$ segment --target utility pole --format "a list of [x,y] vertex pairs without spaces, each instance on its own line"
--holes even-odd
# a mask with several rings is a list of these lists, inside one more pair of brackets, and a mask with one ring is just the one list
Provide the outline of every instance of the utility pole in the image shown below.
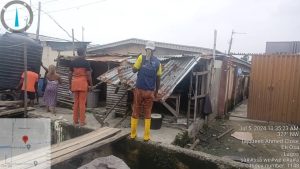
[[233,35],[236,34],[247,34],[245,33],[234,32],[234,30],[232,30],[231,36],[229,44],[229,46],[227,54],[229,55],[229,59],[227,59],[227,81],[226,83],[227,85],[225,93],[225,114],[229,113],[228,112],[228,105],[229,89],[229,85],[231,77],[231,69],[233,66],[233,59],[234,59],[233,55],[229,54],[231,53],[231,51],[233,40]]
[[27,111],[28,103],[27,88],[27,80],[28,82],[27,75],[27,69],[28,71],[27,64],[27,46],[25,42],[24,45],[24,114],[27,119],[28,116]]
[[74,37],[74,29],[72,29],[72,37],[73,51],[73,56],[75,56],[75,50]]
[[40,16],[41,12],[41,3],[39,0],[38,7],[38,21],[36,35],[36,37],[37,41],[39,39],[40,25],[40,18],[41,14]]
[[229,44],[229,46],[227,54],[230,55],[231,50],[233,41],[233,35],[236,34],[245,34],[247,33],[234,32],[236,31],[232,30],[231,36]]
[[214,30],[214,37],[213,52],[213,56],[211,66],[211,74],[209,87],[209,91],[211,94],[212,79],[213,81],[214,73],[214,65],[216,54],[216,48],[217,34],[217,30]]
[[229,56],[231,50],[233,39],[233,34],[235,33],[233,29],[232,31],[230,40],[229,44],[228,53]]

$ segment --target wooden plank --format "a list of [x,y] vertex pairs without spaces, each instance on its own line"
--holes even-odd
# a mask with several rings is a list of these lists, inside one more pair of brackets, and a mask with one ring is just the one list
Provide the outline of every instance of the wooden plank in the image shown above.
[[24,102],[21,100],[17,100],[19,101],[0,101],[0,106],[12,106],[21,104]]
[[[204,94],[196,96],[197,99],[205,98],[205,96],[207,95]],[[195,96],[190,99],[192,100],[196,99],[195,98]]]
[[[72,146],[81,142],[85,141],[94,136],[97,136],[97,135],[103,133],[101,132],[105,131],[109,129],[108,127],[103,127],[101,128],[91,132],[75,138],[61,142],[61,143],[56,144],[51,147],[53,149],[51,150],[55,150],[59,147],[60,148],[71,146]],[[96,135],[95,134],[96,132]]]
[[[89,151],[93,149],[103,145],[108,144],[114,141],[122,138],[130,134],[127,132],[125,133],[120,131],[122,130],[118,129],[111,129],[115,131],[115,132],[113,135],[111,131],[109,135],[104,135],[104,137],[102,137],[102,139],[95,142],[91,141],[88,142],[90,143],[85,143],[86,146],[79,146],[75,148],[77,149],[69,149],[69,151],[59,152],[52,154],[51,155],[51,164],[52,166],[60,162],[62,162],[71,158],[75,156]],[[47,162],[49,161],[44,161],[41,159],[35,159],[39,161],[39,164],[42,164]],[[33,167],[29,167],[25,169],[29,169]]]
[[[18,108],[16,109],[15,109],[3,111],[0,112],[0,117],[3,116],[12,115],[17,113],[21,113],[24,112],[24,108]],[[27,110],[30,111],[31,111],[36,109],[32,107],[28,107]]]
[[83,148],[96,142],[98,142],[106,139],[113,136],[122,130],[118,129],[115,129],[111,128],[110,130],[105,130],[107,131],[102,132],[102,135],[95,138],[89,140],[85,142],[81,142],[81,143],[56,152],[51,152],[51,159],[59,158],[60,157],[64,155],[77,150]]
[[179,115],[176,111],[176,110],[172,108],[169,104],[164,101],[161,101],[161,102],[172,114],[176,117],[180,116]]
[[129,134],[128,132],[122,131],[114,136],[107,139],[103,141],[99,142],[96,143],[83,149],[78,150],[71,152],[68,154],[59,158],[52,160],[51,163],[53,165],[57,164],[66,160],[71,159],[71,158],[84,153],[100,147],[110,143],[113,143],[119,140],[128,136]]
[[[54,150],[60,147],[61,148],[66,148],[66,147],[75,145],[87,140],[91,136],[95,134],[94,132],[101,133],[109,128],[107,127],[103,127],[105,128],[101,128],[102,130],[99,129],[93,132],[91,132],[87,134],[62,142],[52,146],[50,152],[51,150],[51,153],[58,151],[56,150]],[[42,152],[46,150],[47,150],[47,148],[43,148],[36,151],[31,152],[22,154],[13,158],[14,161],[23,162],[29,161],[32,160],[37,159],[44,156],[45,155],[41,155]]]
[[216,138],[218,140],[227,134],[234,130],[234,128],[230,128],[232,129],[229,129],[221,134]]
[[[64,155],[76,150],[83,148],[96,142],[98,142],[108,138],[115,135],[122,130],[119,129],[109,128],[105,130],[101,131],[103,132],[97,132],[98,133],[93,132],[95,134],[98,136],[93,138],[87,137],[89,139],[87,140],[80,139],[79,141],[75,138],[70,140],[69,145],[73,145],[72,146],[64,145],[63,144],[61,148],[56,146],[55,147],[56,150],[51,150],[51,159],[57,158]],[[42,164],[46,162],[45,160],[45,156],[40,156],[40,154],[36,154],[36,156],[27,156],[27,158],[23,158],[20,160],[16,162],[19,163],[25,163],[29,162],[38,161],[39,164]],[[75,142],[78,144],[73,144],[71,143]],[[31,168],[30,166],[27,168]],[[100,135],[98,134],[99,133],[100,133]]]
[[200,72],[193,72],[193,75],[196,76],[201,76],[206,75],[210,72],[208,71],[204,71]]

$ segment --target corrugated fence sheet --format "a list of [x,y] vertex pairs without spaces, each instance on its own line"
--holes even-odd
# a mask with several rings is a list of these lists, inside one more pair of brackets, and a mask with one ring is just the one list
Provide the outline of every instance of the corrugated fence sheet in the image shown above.
[[[182,80],[192,69],[198,62],[199,61],[201,57],[192,57],[184,56],[186,57],[174,58],[170,59],[167,63],[163,65],[163,74],[161,78],[161,85],[160,89],[158,93],[162,96],[162,100],[166,100],[172,93],[175,88]],[[128,88],[134,88],[135,86],[136,81],[137,77],[137,73],[132,73],[132,68],[131,64],[126,66],[121,66],[113,69],[100,76],[98,79],[109,84],[116,85],[120,85],[124,86]]]
[[286,122],[287,123],[300,124],[300,55],[298,54],[273,55],[256,55],[252,57],[252,69],[250,77],[250,92],[248,106],[248,118],[266,121]]

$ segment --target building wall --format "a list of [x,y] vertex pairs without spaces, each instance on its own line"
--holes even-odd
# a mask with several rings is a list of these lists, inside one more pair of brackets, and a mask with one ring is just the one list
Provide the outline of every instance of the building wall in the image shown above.
[[[49,65],[54,64],[52,65],[56,65],[56,61],[55,61],[57,58],[59,54],[59,52],[54,50],[50,47],[45,45],[46,44],[42,44],[43,46],[42,63],[43,61],[44,66],[49,67]],[[72,56],[73,55],[73,51],[62,51],[64,52],[60,52],[60,55],[68,56]],[[44,77],[45,71],[42,67],[40,70],[41,77]]]
[[[146,54],[144,45],[132,44],[126,44],[128,45],[116,46],[118,47],[109,48],[92,52],[92,53],[103,54],[120,54],[124,55],[133,54],[137,54],[141,53],[144,55]],[[158,55],[173,55],[190,54],[195,54],[197,53],[183,51],[171,49],[163,48],[156,48],[155,54]]]
[[300,42],[296,42],[292,41],[290,42],[267,42],[266,45],[266,52],[267,54],[276,53],[300,53]]
[[[236,66],[228,68],[228,64],[229,58],[222,58],[222,66],[220,74],[221,78],[220,79],[220,87],[218,95],[218,105],[217,107],[219,116],[222,117],[230,110],[240,103],[243,99],[246,99],[246,97],[249,86],[247,80],[250,78],[247,76],[238,76],[237,71],[240,68],[249,71],[249,67],[239,63],[232,63]],[[247,83],[244,85],[242,85],[242,82]],[[239,98],[243,98],[242,100]]]

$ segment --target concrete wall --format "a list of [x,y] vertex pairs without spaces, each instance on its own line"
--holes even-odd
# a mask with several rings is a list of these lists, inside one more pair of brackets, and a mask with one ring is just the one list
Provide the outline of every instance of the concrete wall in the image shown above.
[[[131,53],[135,54],[142,53],[143,55],[147,54],[145,52],[145,47],[144,45],[132,44],[128,44],[124,45],[111,48],[103,49],[105,50],[100,50],[92,52],[92,53],[103,54],[110,54],[115,53],[124,55],[133,54]],[[155,55],[172,55],[189,54],[196,54],[196,53],[184,51],[177,50],[164,48],[156,48]]]
[[[42,42],[43,48],[42,61],[45,66],[48,67],[50,66],[48,65],[54,64],[52,65],[56,65],[55,59],[56,60],[59,54],[59,52],[54,50],[50,47],[43,43]],[[73,51],[62,51],[64,52],[60,52],[60,55],[72,56],[73,55]],[[41,68],[40,71],[41,77],[44,77],[45,72],[43,68]]]

